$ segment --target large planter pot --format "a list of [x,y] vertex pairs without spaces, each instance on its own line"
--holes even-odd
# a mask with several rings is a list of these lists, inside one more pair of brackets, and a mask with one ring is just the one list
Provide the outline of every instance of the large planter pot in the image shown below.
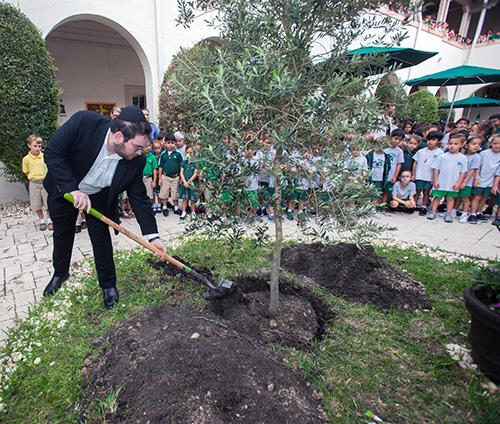
[[471,353],[472,357],[483,373],[496,383],[500,383],[500,315],[492,311],[478,299],[470,286],[465,289],[464,294],[465,304],[467,309],[471,315],[471,325],[468,338],[471,345]]

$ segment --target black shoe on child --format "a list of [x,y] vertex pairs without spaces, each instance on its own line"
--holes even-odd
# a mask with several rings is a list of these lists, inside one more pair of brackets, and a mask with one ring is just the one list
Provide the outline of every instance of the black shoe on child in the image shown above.
[[490,218],[493,213],[493,208],[489,206],[483,211],[485,212],[482,213],[485,217]]
[[178,208],[179,209],[174,209],[174,212],[173,213],[177,215],[182,215],[182,213],[180,209]]
[[424,207],[423,206],[420,210],[419,215],[422,216],[426,216],[427,214],[427,209]]
[[76,225],[75,228],[75,233],[80,233],[82,231],[82,227],[80,225]]
[[169,212],[167,208],[164,208],[163,210],[163,214],[166,218],[169,214]]
[[475,216],[477,216],[477,220],[483,222],[489,221],[488,220],[488,218],[481,213],[480,213]]

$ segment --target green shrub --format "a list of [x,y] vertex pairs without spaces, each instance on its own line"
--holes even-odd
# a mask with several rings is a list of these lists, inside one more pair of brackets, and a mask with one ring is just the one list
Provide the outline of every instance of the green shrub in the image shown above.
[[179,130],[187,133],[190,129],[192,125],[191,115],[193,112],[193,107],[180,97],[179,90],[174,81],[177,80],[176,75],[179,69],[185,61],[195,61],[200,60],[209,49],[207,43],[200,43],[191,48],[182,49],[173,57],[171,62],[164,74],[164,79],[161,88],[159,99],[159,122],[161,126],[172,132]]
[[413,93],[408,96],[408,104],[409,108],[408,113],[408,118],[413,120],[416,122],[434,122],[439,120],[438,111],[438,102],[435,96],[426,90],[422,90],[417,92]]
[[16,8],[9,4],[0,1],[0,61],[2,65],[0,69],[0,159],[4,165],[3,173],[8,181],[22,181],[26,178],[22,172],[22,158],[28,153],[27,142],[28,136],[33,133],[39,135],[44,141],[48,141],[57,128],[57,120],[59,111],[58,100],[59,91],[55,78],[55,69],[41,33],[29,19]]

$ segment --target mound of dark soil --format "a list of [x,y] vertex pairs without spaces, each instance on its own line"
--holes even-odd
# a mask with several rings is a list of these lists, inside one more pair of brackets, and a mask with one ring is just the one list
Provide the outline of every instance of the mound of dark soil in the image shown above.
[[281,263],[282,268],[304,277],[324,287],[334,294],[343,296],[346,300],[363,303],[369,303],[378,307],[385,311],[394,308],[412,311],[419,309],[431,309],[431,303],[426,299],[424,286],[409,275],[394,268],[373,251],[372,246],[362,250],[351,244],[326,245],[318,244],[300,245],[284,248],[282,252]]
[[[228,327],[227,321],[206,310],[184,309],[174,306],[166,306],[151,309],[118,325],[110,334],[100,337],[96,342],[104,345],[102,354],[93,362],[89,364],[84,374],[88,381],[88,398],[104,399],[111,389],[116,390],[120,389],[117,414],[107,417],[109,423],[221,423],[235,422],[256,423],[327,423],[327,418],[320,406],[319,396],[312,387],[286,365],[280,357]],[[253,298],[249,302],[258,305],[260,301]]]

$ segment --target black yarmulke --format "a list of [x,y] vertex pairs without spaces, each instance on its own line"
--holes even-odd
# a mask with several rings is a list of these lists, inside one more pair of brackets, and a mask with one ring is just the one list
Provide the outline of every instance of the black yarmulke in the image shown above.
[[118,120],[119,119],[132,122],[147,122],[147,120],[144,114],[141,109],[133,105],[128,105],[130,106],[125,107],[118,116]]

